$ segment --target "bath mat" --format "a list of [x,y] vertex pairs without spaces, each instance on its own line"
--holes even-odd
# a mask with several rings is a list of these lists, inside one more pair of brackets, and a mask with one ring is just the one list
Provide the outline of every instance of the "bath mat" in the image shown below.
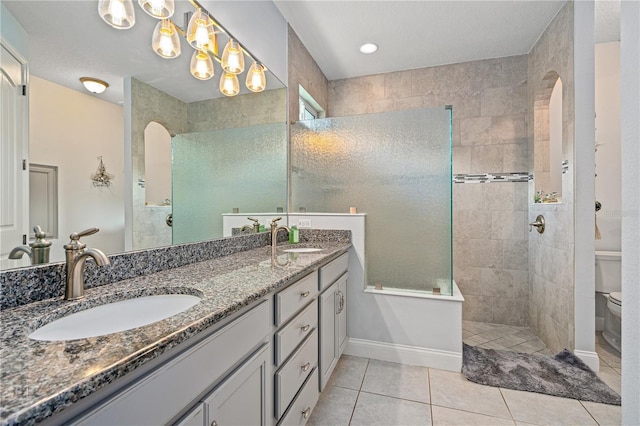
[[554,356],[548,356],[522,353],[504,350],[485,349],[464,344],[463,351],[463,363],[462,372],[467,379],[473,382],[485,385],[523,391],[533,392],[568,398],[614,405],[621,405],[621,397],[601,380],[592,370],[577,357],[566,349]]

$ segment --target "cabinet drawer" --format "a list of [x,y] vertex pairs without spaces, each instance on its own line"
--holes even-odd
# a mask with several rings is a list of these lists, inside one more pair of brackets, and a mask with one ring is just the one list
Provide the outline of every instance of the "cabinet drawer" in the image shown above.
[[285,364],[280,369],[275,375],[275,398],[276,418],[279,418],[285,411],[305,380],[311,373],[313,369],[317,366],[318,344],[317,330],[314,330],[307,338],[303,344]]
[[313,299],[318,292],[317,288],[318,276],[316,271],[310,274],[283,290],[276,294],[275,319],[276,327],[284,323],[303,307]]
[[227,371],[264,341],[270,332],[269,321],[269,303],[265,301],[258,306],[209,337],[149,374],[134,385],[124,390],[80,420],[78,424],[106,425],[145,424],[165,424],[212,384],[221,378]]
[[320,272],[319,289],[320,291],[324,289],[330,285],[344,273],[348,270],[349,256],[347,252],[342,255],[328,264],[320,268]]
[[279,331],[275,333],[275,362],[278,367],[288,357],[304,338],[311,333],[317,327],[318,317],[318,305],[315,299],[311,304],[295,317],[285,326]]
[[316,368],[313,373],[309,376],[302,389],[295,399],[282,419],[278,426],[303,425],[307,422],[316,403],[319,397],[318,384],[318,372]]

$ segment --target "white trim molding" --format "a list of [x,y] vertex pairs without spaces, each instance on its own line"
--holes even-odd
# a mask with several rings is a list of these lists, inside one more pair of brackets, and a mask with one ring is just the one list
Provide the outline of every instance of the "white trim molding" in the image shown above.
[[427,367],[456,372],[460,372],[462,365],[462,353],[410,346],[398,344],[394,344],[354,338],[349,338],[344,353],[349,355],[405,364]]
[[599,358],[597,352],[578,350],[574,350],[574,354],[579,358],[590,368],[595,372],[599,372]]

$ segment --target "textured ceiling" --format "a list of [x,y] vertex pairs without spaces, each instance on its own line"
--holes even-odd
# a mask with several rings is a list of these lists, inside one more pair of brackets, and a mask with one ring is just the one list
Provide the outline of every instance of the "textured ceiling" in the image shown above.
[[[407,69],[527,53],[563,4],[565,0],[545,1],[275,1],[276,6],[290,23],[329,80]],[[29,34],[31,74],[82,92],[79,76],[92,76],[108,81],[112,86],[100,97],[114,103],[121,102],[123,97],[122,77],[130,75],[187,102],[220,96],[217,86],[218,78],[203,82],[194,79],[188,71],[191,52],[183,41],[183,55],[173,60],[160,59],[150,48],[151,36],[156,20],[137,10],[135,27],[125,31],[112,29],[100,19],[97,13],[97,0],[81,0],[67,1],[1,0]],[[597,0],[596,5],[596,41],[601,42],[619,40],[620,1]],[[362,55],[357,49],[367,40],[379,44],[380,48],[375,55]],[[191,8],[185,0],[176,0],[176,17]]]

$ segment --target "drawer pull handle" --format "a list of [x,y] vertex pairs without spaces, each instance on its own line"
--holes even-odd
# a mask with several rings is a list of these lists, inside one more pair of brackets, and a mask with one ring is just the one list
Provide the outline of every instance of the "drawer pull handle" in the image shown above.
[[218,426],[218,425],[217,421],[213,420],[211,423],[211,426]]
[[309,407],[302,411],[303,418],[306,419],[308,418],[311,412],[311,407]]
[[301,367],[303,371],[303,372],[307,372],[309,369],[311,365],[309,362],[305,364]]
[[310,293],[310,291],[306,291],[302,293],[301,292],[301,297],[308,297]]
[[307,332],[309,330],[310,326],[309,324],[306,325],[301,327],[301,329],[303,332]]

